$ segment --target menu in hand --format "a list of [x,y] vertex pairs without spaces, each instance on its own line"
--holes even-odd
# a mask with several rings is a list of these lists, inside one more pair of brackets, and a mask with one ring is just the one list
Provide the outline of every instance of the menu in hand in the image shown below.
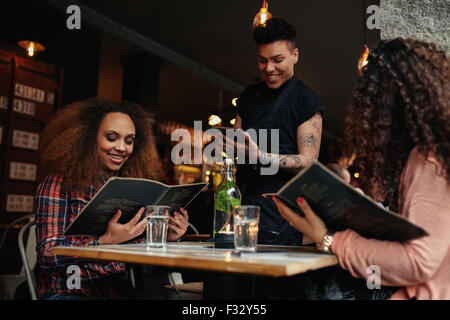
[[302,216],[303,214],[296,201],[299,196],[305,198],[312,209],[324,222],[330,231],[339,231],[347,229],[352,229],[364,237],[401,242],[418,238],[428,235],[425,231],[398,214],[388,210],[367,196],[359,192],[340,178],[319,162],[316,161],[301,171],[287,183],[276,194],[267,194],[263,196],[276,196],[289,207]]
[[64,236],[85,235],[92,235],[99,236],[105,233],[109,221],[114,215],[119,208],[122,213],[118,223],[126,223],[132,219],[141,207],[149,205],[165,205],[170,206],[176,209],[187,206],[209,183],[200,183],[170,186],[160,182],[151,180],[132,178],[112,177],[86,205],[80,213],[65,231]]

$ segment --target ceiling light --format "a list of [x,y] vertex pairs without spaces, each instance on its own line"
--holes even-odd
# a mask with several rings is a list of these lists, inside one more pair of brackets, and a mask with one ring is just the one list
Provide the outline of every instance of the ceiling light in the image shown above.
[[210,117],[208,119],[208,124],[212,126],[216,125],[220,125],[222,121],[222,120],[219,116],[212,114],[214,115],[210,115]]
[[262,0],[261,7],[259,13],[254,17],[253,24],[253,28],[254,28],[260,25],[265,25],[266,21],[272,18],[272,14],[268,11],[268,3],[266,0]]
[[368,57],[370,52],[368,47],[366,44],[364,47],[364,50],[359,60],[358,61],[358,72],[360,76],[363,74],[364,68],[368,63]]
[[41,44],[37,42],[26,40],[22,40],[18,42],[18,45],[26,50],[29,57],[33,57],[37,52],[44,51],[45,49],[45,47]]

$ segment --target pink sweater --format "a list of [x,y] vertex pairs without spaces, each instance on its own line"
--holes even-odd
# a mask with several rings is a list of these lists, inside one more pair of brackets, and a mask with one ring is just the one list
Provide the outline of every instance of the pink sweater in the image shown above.
[[403,243],[376,240],[364,238],[352,230],[346,230],[335,234],[332,250],[336,255],[341,266],[354,276],[366,279],[373,274],[367,270],[370,265],[378,265],[381,272],[381,285],[403,287],[395,293],[390,299],[410,299],[414,297],[418,299],[450,299],[450,187],[446,180],[439,173],[442,167],[433,157],[426,158],[415,149],[411,153],[401,176],[399,197],[400,201],[401,214],[406,217],[412,222],[422,227],[428,232],[429,236]]

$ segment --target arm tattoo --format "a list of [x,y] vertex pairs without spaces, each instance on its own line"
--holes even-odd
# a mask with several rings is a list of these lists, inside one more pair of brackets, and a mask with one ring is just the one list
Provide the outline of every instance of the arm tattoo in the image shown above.
[[301,166],[302,166],[302,161],[299,155],[283,155],[282,157],[281,155],[279,162],[280,160],[280,166],[282,167],[286,167],[287,165],[288,159],[292,159],[295,163],[296,165]]
[[311,123],[311,127],[312,126],[318,130],[320,130],[320,126],[319,126],[318,122],[314,121]]
[[311,117],[308,121],[309,123],[310,121],[311,126],[317,129],[321,135],[321,128],[320,124],[322,123],[322,117],[320,113],[317,113]]
[[297,165],[302,166],[302,162],[300,157],[297,155],[295,155],[292,157],[296,164],[299,164]]
[[311,134],[300,135],[299,140],[300,138],[300,144],[303,146],[307,144],[308,144],[315,148],[317,147],[317,143],[318,141],[314,134],[309,133]]
[[281,156],[279,161],[280,161],[281,168],[282,167],[286,167],[287,161],[287,156]]

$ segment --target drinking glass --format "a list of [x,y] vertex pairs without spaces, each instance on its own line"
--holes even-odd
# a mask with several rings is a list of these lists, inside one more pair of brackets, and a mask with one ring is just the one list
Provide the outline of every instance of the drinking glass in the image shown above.
[[167,206],[155,205],[157,206],[146,206],[144,213],[147,220],[146,231],[146,240],[147,246],[155,248],[164,248],[166,244],[167,239],[168,225],[170,215],[171,207]]
[[254,206],[246,205],[244,206],[236,206],[233,211],[234,219],[234,239],[235,249],[238,251],[251,252],[255,252],[257,247],[257,243],[259,227],[260,210],[260,206]]

